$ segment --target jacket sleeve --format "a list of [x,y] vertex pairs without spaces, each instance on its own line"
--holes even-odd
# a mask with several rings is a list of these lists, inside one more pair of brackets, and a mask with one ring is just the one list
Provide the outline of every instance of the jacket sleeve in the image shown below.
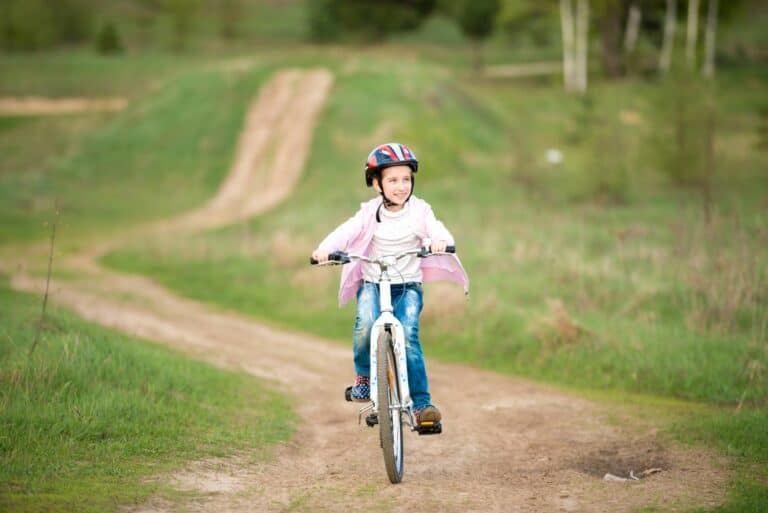
[[361,208],[355,215],[340,225],[335,229],[318,245],[318,249],[326,252],[341,251],[346,251],[352,239],[363,229],[364,223],[363,209]]
[[431,243],[431,241],[437,241],[444,240],[450,245],[456,245],[452,235],[441,221],[437,220],[431,206],[427,205],[425,213],[425,224],[427,239],[424,243]]

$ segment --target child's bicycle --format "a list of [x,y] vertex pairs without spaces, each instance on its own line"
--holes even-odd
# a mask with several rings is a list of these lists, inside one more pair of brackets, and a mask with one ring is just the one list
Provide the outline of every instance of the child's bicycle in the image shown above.
[[[359,422],[367,412],[366,423],[370,428],[379,425],[381,445],[388,477],[392,483],[402,482],[404,468],[403,455],[403,422],[407,423],[411,430],[423,435],[442,433],[442,426],[440,422],[427,422],[417,423],[409,390],[406,360],[406,349],[403,327],[394,315],[391,300],[389,269],[402,257],[413,255],[423,258],[436,255],[423,248],[377,258],[371,258],[361,255],[336,252],[330,254],[328,263],[323,265],[342,265],[357,259],[378,265],[381,270],[379,285],[380,308],[381,314],[372,327],[370,342],[370,367],[373,371],[370,380],[370,393],[371,403],[360,409]],[[350,386],[345,391],[345,399],[352,402]],[[455,246],[448,246],[445,253],[455,253]],[[311,264],[318,264],[316,260],[310,259]]]

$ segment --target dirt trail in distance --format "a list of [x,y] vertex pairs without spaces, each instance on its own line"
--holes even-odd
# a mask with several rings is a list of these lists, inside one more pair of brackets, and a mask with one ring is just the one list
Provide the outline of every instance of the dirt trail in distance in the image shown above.
[[[403,484],[391,486],[384,471],[377,431],[357,424],[357,406],[343,401],[342,395],[352,373],[351,350],[310,335],[267,327],[251,319],[177,296],[147,278],[117,273],[98,266],[97,257],[138,237],[181,230],[198,231],[229,224],[266,211],[290,194],[305,164],[315,123],[331,89],[333,78],[326,70],[289,70],[279,72],[265,85],[250,108],[231,171],[215,197],[198,210],[108,239],[67,260],[64,264],[77,277],[52,284],[51,300],[74,310],[85,319],[170,345],[198,358],[273,380],[278,388],[292,395],[302,422],[293,440],[275,449],[273,458],[262,464],[250,464],[237,457],[191,463],[184,471],[156,477],[180,489],[198,491],[195,498],[172,503],[156,497],[133,512],[183,511],[238,512],[328,511],[346,512],[351,510],[465,512],[565,511],[570,512],[629,512],[643,506],[658,505],[671,512],[722,503],[727,478],[721,461],[705,450],[684,448],[657,435],[650,423],[620,414],[621,425],[607,420],[617,415],[608,408],[545,386],[459,365],[428,361],[433,396],[444,412],[444,434],[430,437],[406,434],[405,477]],[[638,482],[603,482],[603,474],[637,472],[658,466],[664,470]],[[16,289],[39,292],[44,284],[22,272],[11,277]]]
[[31,96],[23,97],[0,97],[0,115],[14,115],[18,116],[33,115],[57,115],[99,111],[114,112],[122,110],[127,106],[128,100],[122,97],[102,98],[47,98]]

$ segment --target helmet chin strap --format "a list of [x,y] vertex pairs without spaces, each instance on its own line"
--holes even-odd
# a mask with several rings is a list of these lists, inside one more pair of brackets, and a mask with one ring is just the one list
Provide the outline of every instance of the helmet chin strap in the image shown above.
[[[380,205],[376,212],[376,218],[377,222],[381,222],[379,211],[380,211],[381,206],[387,207],[392,206],[397,204],[388,198],[387,198],[383,191],[383,187],[381,181],[377,177],[377,181],[381,190],[380,194],[382,198],[382,205]],[[408,197],[405,201],[404,204],[408,202],[413,194],[413,191],[415,187],[415,177],[412,173],[411,180],[411,190]]]

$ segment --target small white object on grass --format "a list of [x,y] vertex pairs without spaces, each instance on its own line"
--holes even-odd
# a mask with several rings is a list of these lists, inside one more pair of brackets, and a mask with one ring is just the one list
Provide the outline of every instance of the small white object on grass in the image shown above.
[[562,163],[563,159],[563,155],[561,151],[555,148],[551,148],[546,150],[546,159],[548,163],[553,164],[557,164]]

